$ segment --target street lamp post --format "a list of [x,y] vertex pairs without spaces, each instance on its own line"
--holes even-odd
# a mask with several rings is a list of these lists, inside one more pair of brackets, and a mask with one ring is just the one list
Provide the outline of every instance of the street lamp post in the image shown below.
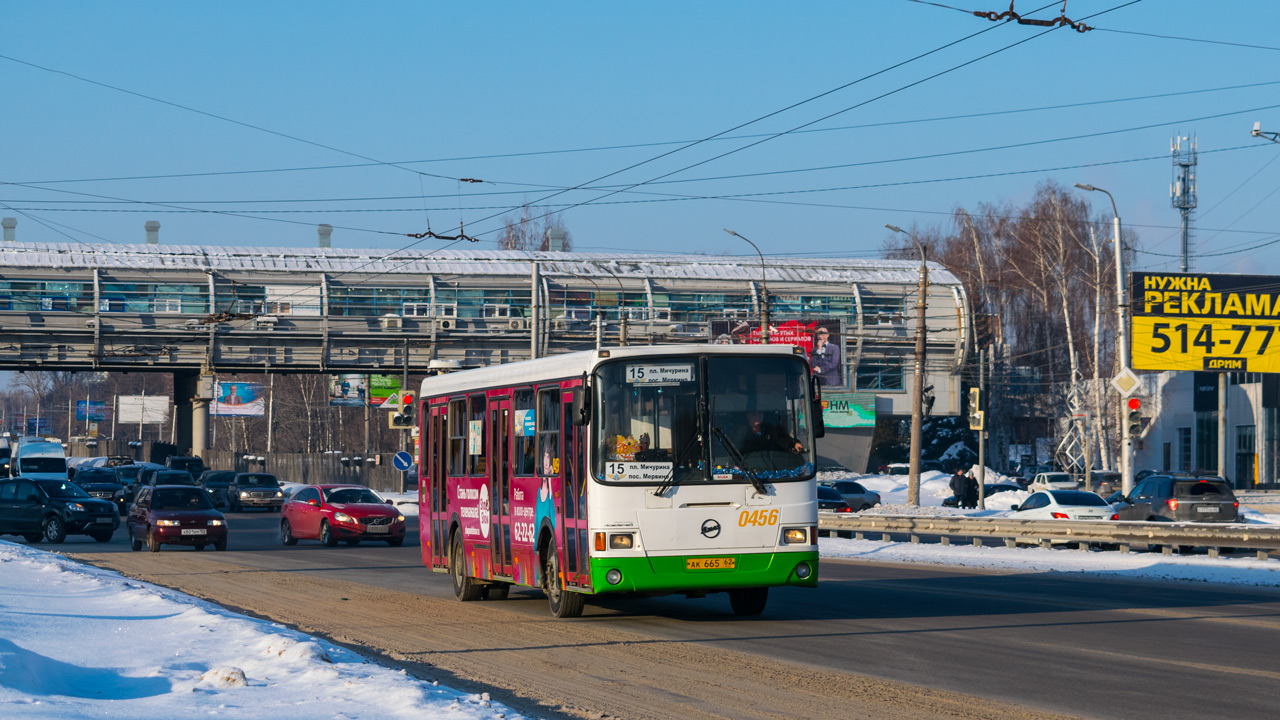
[[[1116,272],[1117,318],[1117,350],[1122,371],[1129,369],[1129,359],[1127,335],[1127,295],[1124,282],[1123,257],[1120,229],[1120,220],[1114,198],[1109,191],[1089,184],[1076,183],[1075,187],[1087,191],[1097,191],[1107,194],[1113,208],[1113,237]],[[1123,492],[1127,496],[1131,493],[1133,484],[1131,469],[1132,463],[1132,440],[1127,421],[1121,416],[1121,447],[1120,460]]]
[[769,344],[769,297],[767,289],[767,281],[765,265],[763,255],[754,242],[734,231],[727,228],[723,228],[724,232],[739,238],[749,243],[756,251],[760,258],[761,270],[762,275],[761,278],[762,298],[761,303],[761,331],[763,344]]
[[908,505],[919,506],[920,472],[920,458],[922,447],[922,405],[925,369],[926,345],[926,320],[928,273],[925,250],[914,234],[890,224],[885,224],[886,229],[909,236],[919,252],[921,260],[918,285],[917,324],[910,446],[908,494]]

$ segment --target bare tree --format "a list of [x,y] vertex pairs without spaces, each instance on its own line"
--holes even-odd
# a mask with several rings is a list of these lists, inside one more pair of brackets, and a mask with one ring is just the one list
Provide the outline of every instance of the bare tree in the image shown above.
[[572,238],[564,223],[560,213],[547,213],[534,206],[524,205],[519,213],[511,213],[504,218],[504,227],[498,239],[499,248],[506,250],[545,251],[551,249],[547,231],[554,229],[565,232],[564,251],[572,250]]

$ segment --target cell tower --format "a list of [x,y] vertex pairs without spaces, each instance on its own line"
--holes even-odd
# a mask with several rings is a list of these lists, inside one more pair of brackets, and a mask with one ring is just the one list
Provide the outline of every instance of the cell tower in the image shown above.
[[1188,272],[1190,268],[1190,258],[1192,250],[1192,236],[1191,216],[1197,204],[1195,169],[1197,162],[1197,139],[1193,136],[1181,136],[1171,139],[1171,153],[1173,157],[1173,181],[1170,188],[1172,207],[1179,210],[1181,217],[1181,272]]

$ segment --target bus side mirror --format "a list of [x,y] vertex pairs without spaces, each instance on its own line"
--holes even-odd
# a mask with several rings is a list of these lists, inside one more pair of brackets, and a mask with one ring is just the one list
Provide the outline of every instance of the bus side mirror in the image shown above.
[[811,402],[811,410],[813,434],[814,439],[825,437],[825,424],[823,416],[823,406],[821,396],[821,387],[816,376],[811,376],[810,379],[812,401]]
[[571,419],[574,426],[585,426],[589,424],[591,418],[592,396],[592,392],[590,386],[584,386],[571,389]]

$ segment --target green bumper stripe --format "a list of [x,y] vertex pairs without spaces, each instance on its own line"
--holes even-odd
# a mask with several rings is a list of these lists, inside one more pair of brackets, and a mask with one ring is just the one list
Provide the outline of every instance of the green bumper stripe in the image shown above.
[[[762,587],[790,585],[816,588],[818,576],[818,552],[759,553],[730,555],[699,555],[631,558],[590,558],[593,590],[598,593],[611,592],[644,592],[693,590],[712,590],[749,587]],[[686,570],[686,558],[731,557],[737,559],[733,570]],[[605,576],[614,568],[622,573],[622,581],[616,585],[610,585]],[[811,571],[809,577],[801,580],[794,571],[801,563],[806,563]]]

